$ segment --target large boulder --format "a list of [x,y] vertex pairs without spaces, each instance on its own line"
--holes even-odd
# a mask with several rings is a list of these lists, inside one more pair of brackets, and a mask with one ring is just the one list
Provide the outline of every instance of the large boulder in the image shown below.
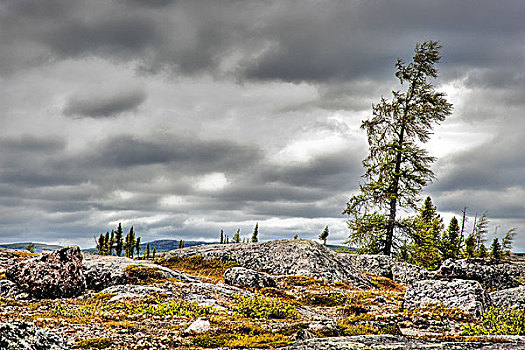
[[277,287],[277,284],[273,278],[268,274],[241,267],[234,267],[225,271],[224,276],[224,280],[225,284],[242,287],[262,288],[267,287]]
[[493,292],[489,294],[493,304],[497,308],[504,307],[517,308],[521,308],[525,307],[525,286],[520,286],[518,287],[512,288]]
[[208,259],[216,259],[226,262],[236,261],[242,267],[273,274],[309,276],[333,281],[340,280],[348,281],[359,287],[371,287],[370,277],[352,267],[336,253],[325,246],[311,240],[276,240],[272,241],[244,244],[223,244],[203,245],[173,250],[164,254],[167,259],[174,256],[179,257],[185,257],[200,255]]
[[393,262],[392,258],[388,256],[380,254],[375,255],[367,254],[357,254],[341,253],[337,256],[343,261],[347,261],[349,265],[357,270],[365,272],[374,275],[392,278],[392,271],[391,266]]
[[0,322],[0,350],[57,350],[68,349],[70,348],[62,338],[52,333],[43,330],[28,323],[23,322],[3,323]]
[[[166,279],[171,278],[186,282],[201,282],[197,278],[147,261],[139,261],[124,257],[110,256],[103,256],[91,254],[85,254],[83,265],[83,273],[86,279],[88,289],[99,291],[114,285],[121,285],[129,283],[136,276],[130,276],[130,272],[148,269],[154,272],[156,277],[160,279]],[[136,267],[135,269],[130,269],[130,265]]]
[[486,290],[493,291],[517,287],[521,284],[518,280],[521,274],[521,268],[509,262],[499,260],[475,258],[477,259],[464,259],[455,261],[450,258],[444,261],[436,274],[437,278],[448,278],[471,280],[477,281],[481,283]]
[[470,314],[478,315],[488,310],[491,305],[491,300],[488,294],[478,281],[462,280],[457,280],[433,280],[417,281],[410,285],[406,291],[404,298],[403,305],[404,309],[411,309],[422,308],[436,304],[440,304],[444,307],[454,309],[460,309]]
[[392,279],[396,282],[398,282],[406,284],[410,284],[416,281],[434,279],[435,273],[429,271],[422,267],[404,262],[396,262],[391,265],[392,275]]
[[82,272],[82,255],[78,246],[68,246],[48,254],[44,254],[38,257],[23,261],[17,263],[7,269],[6,277],[32,296],[36,298],[60,298],[77,296],[83,292],[86,288],[86,283],[85,278]]

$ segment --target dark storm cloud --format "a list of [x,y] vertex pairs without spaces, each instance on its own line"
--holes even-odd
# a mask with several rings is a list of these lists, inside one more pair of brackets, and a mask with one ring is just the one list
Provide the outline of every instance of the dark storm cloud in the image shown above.
[[92,94],[88,96],[74,96],[70,98],[64,110],[64,115],[73,116],[97,118],[104,118],[116,116],[125,112],[134,111],[146,100],[147,96],[144,90],[124,90],[122,91],[116,91],[104,94]]
[[88,157],[91,165],[108,166],[120,168],[158,164],[170,165],[175,171],[188,172],[225,171],[236,170],[256,162],[261,158],[261,152],[256,148],[227,141],[210,141],[179,135],[169,135],[162,137],[147,139],[126,135],[121,135],[116,137],[112,137],[98,145]]

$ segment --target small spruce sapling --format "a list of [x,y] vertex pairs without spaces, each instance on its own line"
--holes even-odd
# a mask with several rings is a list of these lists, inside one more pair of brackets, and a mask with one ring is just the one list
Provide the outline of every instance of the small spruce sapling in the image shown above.
[[241,242],[240,233],[240,229],[238,229],[234,235],[232,239],[232,242],[235,243],[239,243]]
[[502,248],[497,237],[492,241],[492,243],[490,247],[490,256],[492,259],[501,260],[502,258]]
[[329,229],[327,225],[321,234],[320,233],[319,239],[323,241],[323,244],[326,245],[326,241],[328,236],[329,236]]

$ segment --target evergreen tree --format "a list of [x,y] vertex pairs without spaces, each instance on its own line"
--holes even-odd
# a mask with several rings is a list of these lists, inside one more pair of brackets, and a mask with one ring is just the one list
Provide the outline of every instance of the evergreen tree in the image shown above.
[[241,242],[240,233],[240,229],[238,229],[236,233],[234,235],[232,239],[232,242],[235,243],[239,243]]
[[[398,208],[415,208],[420,192],[435,176],[429,166],[435,161],[420,145],[429,140],[434,124],[438,124],[451,114],[452,105],[446,101],[444,93],[435,91],[430,79],[438,78],[438,71],[435,66],[440,60],[439,50],[441,46],[436,41],[428,41],[416,45],[413,62],[407,64],[399,58],[396,64],[396,76],[402,85],[407,87],[406,91],[394,91],[392,102],[382,98],[379,104],[373,106],[373,117],[363,122],[361,128],[366,130],[368,138],[369,155],[362,161],[366,171],[363,176],[368,182],[360,185],[360,193],[350,198],[343,213],[350,215],[348,223],[351,230],[349,242],[360,245],[380,246],[382,254],[390,255],[393,247],[396,227],[399,227]],[[366,231],[359,225],[372,223],[369,215],[381,216],[379,227],[370,227]]]
[[490,257],[493,259],[501,260],[502,258],[502,247],[500,243],[499,242],[498,238],[494,238],[490,247]]
[[140,248],[141,241],[141,237],[138,237],[136,240],[135,244],[135,248],[137,253],[137,256],[140,260],[140,252],[141,246]]
[[440,250],[442,255],[442,259],[445,260],[450,258],[455,260],[459,257],[460,247],[460,230],[458,220],[454,216],[450,222],[448,227],[446,231],[444,231],[441,239]]
[[224,233],[222,229],[221,228],[220,237],[220,244],[224,244],[225,243],[224,240]]
[[485,212],[477,221],[474,227],[474,233],[476,240],[476,256],[482,258],[487,257],[488,253],[485,245],[486,239],[486,235],[488,232],[488,227],[489,221]]
[[115,242],[116,244],[115,237],[115,233],[113,229],[111,232],[111,234],[109,244],[109,249],[108,253],[109,255],[113,255],[113,250],[115,247]]
[[31,242],[26,246],[26,250],[30,252],[31,253],[35,253],[35,244],[32,242]]
[[294,237],[295,240],[298,239],[298,234],[295,234]]
[[229,244],[229,236],[226,236],[226,240],[225,243],[228,244]]
[[463,254],[465,258],[472,258],[476,256],[476,238],[474,234],[475,233],[470,233],[465,240],[465,245]]
[[146,247],[145,253],[144,254],[144,258],[147,260],[149,260],[151,251],[150,248],[151,250],[150,246],[150,242],[147,242]]
[[326,245],[326,241],[329,234],[329,230],[327,225],[325,228],[319,236],[319,239],[322,240],[324,245]]
[[258,223],[256,223],[251,239],[252,244],[253,243],[258,242]]
[[104,255],[105,240],[105,236],[102,234],[100,234],[98,240],[97,239],[97,244],[96,249],[98,250],[97,254],[102,255]]
[[180,249],[184,248],[184,241],[181,239],[179,242],[178,248]]
[[125,256],[131,258],[133,258],[134,254],[135,242],[135,234],[133,226],[132,225],[129,232],[126,236],[125,241]]
[[115,252],[117,256],[121,256],[124,245],[123,238],[123,232],[122,227],[120,222],[117,229],[117,230],[115,234]]
[[411,242],[408,247],[409,259],[411,263],[430,269],[438,268],[441,263],[441,258],[439,250],[439,243],[443,226],[442,220],[435,207],[432,202],[431,198],[427,197],[417,216],[411,220],[407,220],[404,225],[406,229]]
[[154,246],[152,254],[152,258],[155,259],[157,252],[156,246],[155,248]]
[[506,259],[510,258],[510,255],[513,241],[517,232],[516,233],[517,228],[511,228],[502,239],[502,258]]
[[109,253],[111,245],[110,236],[109,231],[107,231],[104,238],[104,255],[109,255]]

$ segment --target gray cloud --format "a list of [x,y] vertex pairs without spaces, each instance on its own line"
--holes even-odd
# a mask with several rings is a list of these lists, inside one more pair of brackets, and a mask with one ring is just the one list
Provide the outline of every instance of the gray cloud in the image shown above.
[[82,96],[76,95],[71,97],[64,109],[64,114],[68,116],[75,116],[97,118],[106,118],[116,116],[125,112],[134,111],[146,100],[147,96],[144,90],[136,89],[138,90],[128,90],[118,91],[100,94],[92,94],[88,96]]

